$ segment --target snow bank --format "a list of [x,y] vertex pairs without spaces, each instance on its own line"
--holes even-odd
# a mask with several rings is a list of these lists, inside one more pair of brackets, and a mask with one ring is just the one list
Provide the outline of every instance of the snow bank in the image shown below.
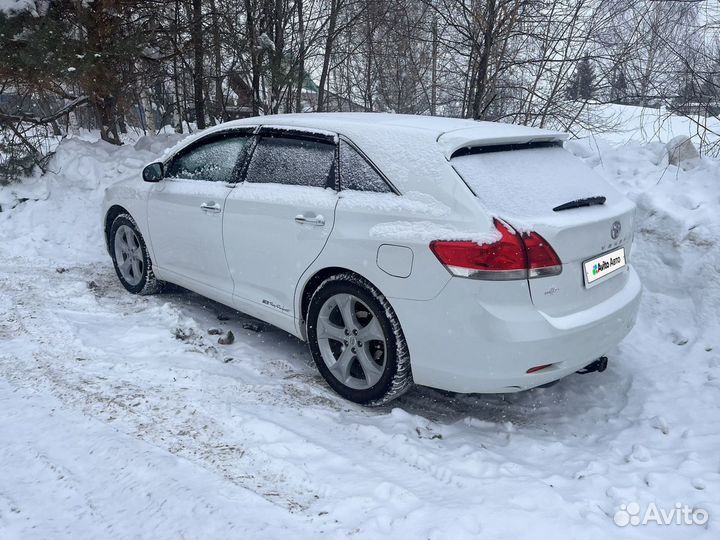
[[650,291],[692,300],[697,313],[689,323],[687,332],[694,334],[720,320],[720,160],[705,158],[682,164],[684,168],[668,164],[666,146],[661,142],[648,144],[632,143],[615,146],[601,140],[589,138],[566,143],[567,148],[585,161],[637,204],[635,244],[631,254],[632,262],[640,271],[645,287]]
[[[607,141],[618,144],[637,141],[650,142],[667,142],[677,136],[688,136],[698,147],[702,144],[712,145],[720,141],[720,119],[713,117],[690,116],[686,117],[670,113],[665,107],[655,108],[613,104],[589,104],[584,112],[587,125],[594,125],[603,129],[602,138]],[[587,136],[591,134],[585,130],[581,130],[580,134]]]
[[9,16],[13,16],[26,11],[36,16],[38,15],[35,0],[0,0],[0,12],[2,12]]
[[102,237],[102,201],[104,189],[116,181],[134,177],[141,183],[141,168],[183,137],[176,135],[162,135],[155,137],[142,137],[133,145],[116,146],[100,141],[93,142],[74,138],[67,139],[59,145],[46,174],[24,179],[19,183],[0,187],[0,225],[4,245],[14,253],[36,260],[51,260],[58,264],[75,264],[107,260]]

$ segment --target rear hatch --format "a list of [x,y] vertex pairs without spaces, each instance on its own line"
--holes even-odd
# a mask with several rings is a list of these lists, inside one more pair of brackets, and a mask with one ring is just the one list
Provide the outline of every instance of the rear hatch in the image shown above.
[[[602,254],[623,254],[627,262],[632,241],[634,204],[612,187],[581,161],[562,148],[559,142],[541,142],[525,144],[462,149],[453,153],[450,163],[490,214],[503,219],[519,232],[536,231],[552,246],[562,262],[562,272],[557,275],[528,279],[533,305],[550,316],[561,316],[589,308],[617,293],[628,280],[627,266],[598,277],[592,274],[592,261]],[[584,263],[589,261],[590,278],[586,277]]]

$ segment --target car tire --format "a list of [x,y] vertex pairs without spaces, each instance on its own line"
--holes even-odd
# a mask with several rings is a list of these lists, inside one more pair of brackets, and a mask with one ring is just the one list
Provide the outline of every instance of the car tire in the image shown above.
[[111,224],[109,239],[109,249],[117,276],[125,289],[134,294],[149,295],[162,291],[164,283],[155,278],[152,268],[152,263],[144,240],[133,218],[127,212],[117,216]]
[[406,392],[413,384],[408,348],[396,314],[385,297],[368,281],[352,273],[342,273],[326,279],[313,294],[310,301],[306,321],[306,332],[311,353],[318,369],[329,385],[342,397],[359,404],[375,406],[389,402]]

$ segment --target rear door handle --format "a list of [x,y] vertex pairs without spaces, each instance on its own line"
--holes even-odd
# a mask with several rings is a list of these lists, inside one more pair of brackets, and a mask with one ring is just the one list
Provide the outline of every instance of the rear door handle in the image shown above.
[[221,209],[220,205],[213,201],[209,201],[201,204],[200,207],[203,211],[213,213],[220,213]]
[[294,219],[296,223],[301,224],[305,224],[317,226],[325,226],[325,220],[322,215],[310,216],[306,216],[302,214],[298,214]]

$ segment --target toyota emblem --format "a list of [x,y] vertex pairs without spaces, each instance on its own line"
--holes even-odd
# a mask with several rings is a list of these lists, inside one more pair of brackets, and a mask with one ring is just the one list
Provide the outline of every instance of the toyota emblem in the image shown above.
[[611,230],[611,238],[614,240],[618,238],[621,232],[622,227],[620,222],[619,221],[615,221],[612,225]]

